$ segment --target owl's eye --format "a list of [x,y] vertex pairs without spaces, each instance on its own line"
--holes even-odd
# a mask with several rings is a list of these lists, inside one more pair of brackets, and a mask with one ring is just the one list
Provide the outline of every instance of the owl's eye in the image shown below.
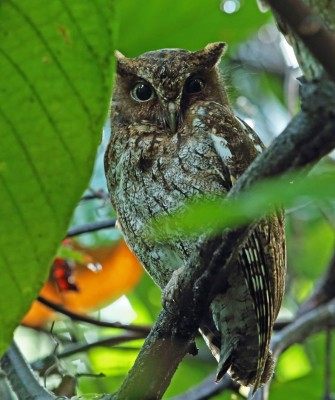
[[191,78],[189,79],[188,79],[185,85],[185,92],[189,94],[201,92],[204,87],[204,83],[202,79],[198,78]]
[[144,82],[137,82],[134,86],[131,91],[131,95],[134,100],[141,102],[145,102],[153,98],[155,93],[152,87],[148,84]]

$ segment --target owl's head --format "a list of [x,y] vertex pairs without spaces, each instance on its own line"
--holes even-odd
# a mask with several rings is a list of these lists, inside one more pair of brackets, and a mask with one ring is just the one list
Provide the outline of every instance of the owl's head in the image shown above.
[[194,52],[178,49],[164,49],[145,53],[135,58],[127,58],[116,50],[117,66],[117,73],[113,97],[112,113],[117,115],[118,120],[127,124],[143,122],[155,125],[164,129],[169,128],[173,133],[180,128],[186,112],[195,102],[214,101],[223,104],[227,104],[227,96],[220,78],[217,65],[226,48],[226,43],[219,42],[208,44],[204,49]]

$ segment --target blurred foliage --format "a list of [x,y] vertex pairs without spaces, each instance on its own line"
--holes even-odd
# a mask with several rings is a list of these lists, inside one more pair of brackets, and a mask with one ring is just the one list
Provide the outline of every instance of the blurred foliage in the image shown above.
[[154,0],[150,0],[140,4],[135,0],[118,1],[117,6],[119,14],[119,34],[117,48],[129,57],[136,56],[144,52],[161,48],[185,48],[191,50],[196,50],[202,48],[208,43],[222,40],[228,42],[232,49],[240,42],[248,38],[263,24],[271,18],[270,13],[264,14],[259,12],[256,2],[244,0],[236,1],[236,12],[229,14],[224,11],[225,0],[209,0],[205,2],[201,0],[182,0],[177,3],[172,3],[168,0],[162,0],[158,2]]
[[[298,399],[318,400],[323,398],[325,383],[325,366],[326,344],[325,333],[321,333],[313,337],[309,338],[303,346],[299,345],[295,345],[288,349],[280,358],[276,370],[275,380],[271,386],[270,399],[277,400],[287,397],[287,398]],[[331,359],[335,358],[334,337],[332,340],[333,345],[332,348]],[[333,379],[333,371],[331,377]]]
[[[31,233],[43,228],[43,232],[34,236],[36,246],[42,246],[43,240],[50,242],[49,256],[41,259],[33,273],[28,267],[28,257],[33,248],[29,234],[14,232],[12,250],[24,258],[13,267],[6,263],[0,267],[11,274],[16,269],[21,272],[17,279],[21,292],[30,291],[24,307],[19,306],[21,315],[26,310],[46,276],[52,257],[64,236],[68,222],[64,215],[68,216],[86,184],[101,127],[109,102],[111,75],[109,64],[115,46],[108,39],[114,22],[110,2],[85,3],[72,1],[71,7],[81,3],[80,14],[85,11],[84,18],[75,18],[76,26],[72,26],[67,9],[57,8],[66,3],[55,1],[49,9],[37,0],[11,1],[4,0],[0,6],[1,34],[0,49],[13,49],[19,64],[35,71],[28,84],[16,74],[1,72],[6,90],[0,92],[11,109],[11,117],[25,140],[32,140],[45,157],[39,158],[44,177],[51,177],[50,184],[56,191],[59,218],[56,239],[52,239],[53,230],[40,202],[37,214],[31,214]],[[253,0],[182,0],[178,2],[149,0],[141,3],[134,0],[118,0],[116,4],[118,31],[115,47],[128,56],[135,56],[143,52],[166,47],[199,49],[211,41],[227,41],[230,48],[221,65],[234,110],[256,130],[267,145],[282,130],[299,103],[295,78],[299,72],[294,64],[287,62],[288,51],[276,30],[270,13],[261,13]],[[320,193],[334,194],[333,176],[324,182],[316,178],[300,185],[299,197],[304,194],[303,202],[296,203],[298,183],[293,190],[286,190],[287,184],[274,185],[261,196],[255,191],[248,200],[242,200],[243,212],[249,218],[259,214],[259,209],[280,198],[291,206],[287,214],[288,263],[287,289],[282,315],[293,315],[299,304],[309,295],[316,281],[325,269],[334,247],[334,227],[328,215],[334,215],[331,203],[320,203]],[[98,346],[56,361],[58,371],[49,372],[46,379],[48,388],[55,387],[60,376],[69,370],[72,375],[78,374],[78,398],[95,398],[90,393],[102,393],[116,391],[134,361],[143,339],[109,347]],[[271,392],[271,399],[320,399],[323,393],[325,344],[324,335],[318,335],[302,345],[291,347],[280,359]],[[30,362],[54,353],[55,341],[59,343],[58,352],[68,349],[74,344],[84,344],[123,334],[123,331],[80,324],[65,318],[58,318],[51,335],[49,325],[44,326],[46,332],[23,328],[17,329],[16,338]],[[62,77],[34,74],[43,70],[41,66],[35,68],[31,50],[44,54],[28,23],[16,24],[12,18],[4,22],[10,4],[28,7],[31,18],[36,15],[36,27],[42,24],[48,45],[56,43],[73,82],[92,108],[95,121],[86,129],[87,116],[80,113]],[[146,274],[134,290],[93,315],[98,318],[126,323],[153,324],[161,308],[161,293]],[[67,140],[73,156],[85,161],[86,169],[80,163],[76,169],[56,153],[46,152],[44,145],[48,144],[54,152],[55,144],[43,135],[48,131],[29,107],[29,91],[37,88],[45,97],[45,103],[57,117],[63,118],[70,136]],[[197,357],[187,356],[177,371],[165,397],[174,396],[198,384],[216,369],[216,363],[200,338],[198,344],[200,351]],[[78,225],[114,216],[114,212],[103,197],[94,200],[80,202],[73,215],[72,225]],[[102,143],[99,148],[93,175],[86,194],[106,189],[102,160],[110,129],[107,121]],[[35,186],[27,187],[29,180],[25,183],[24,167],[19,163],[10,170],[18,176],[16,186],[21,191],[18,204],[20,209],[30,213],[29,200],[38,197]],[[121,236],[117,228],[79,236],[80,245],[99,247],[114,244]],[[17,160],[14,147],[2,140],[4,134],[1,125],[0,178],[7,173],[3,166],[3,148],[9,163]],[[211,207],[196,211],[196,219],[199,225],[219,217]],[[101,298],[100,282],[93,292],[88,282],[83,289],[86,299],[93,298],[95,306]],[[5,238],[13,227],[13,221],[3,217],[0,237]],[[86,44],[100,57],[95,64],[81,39],[84,31],[91,40]],[[17,290],[13,281],[2,280],[3,294]],[[226,392],[212,398],[223,400],[243,398],[234,393]],[[68,31],[72,40],[79,39],[77,52],[66,45]],[[14,43],[13,35],[6,36],[9,31],[18,32],[23,44]],[[117,277],[106,278],[103,286],[111,280],[111,288],[121,284]],[[56,29],[58,20],[70,30]],[[12,304],[1,302],[14,315]],[[117,263],[118,268],[126,267],[121,257]],[[11,93],[16,95],[16,102],[10,103]],[[41,64],[45,68],[54,68],[53,64]],[[86,177],[79,183],[77,174]],[[95,377],[103,371],[106,377]],[[90,372],[93,376],[79,376]],[[1,206],[0,213],[8,212]],[[104,71],[102,80],[99,67]],[[87,90],[94,86],[94,93]]]
[[148,223],[149,239],[158,237],[167,238],[183,235],[199,235],[207,230],[213,234],[226,228],[245,224],[264,215],[268,215],[275,209],[282,207],[299,207],[303,203],[335,200],[335,170],[324,173],[317,173],[304,178],[301,172],[290,173],[277,178],[264,180],[256,184],[233,199],[225,200],[220,197],[212,199],[205,197],[187,202],[176,213],[161,217]]

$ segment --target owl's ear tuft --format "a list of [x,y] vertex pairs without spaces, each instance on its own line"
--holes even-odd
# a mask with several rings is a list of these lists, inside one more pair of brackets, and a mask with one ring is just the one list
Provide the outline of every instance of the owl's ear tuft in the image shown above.
[[134,60],[123,55],[122,53],[117,50],[115,50],[114,54],[116,58],[117,62],[117,72],[121,75],[123,75],[132,74],[134,69]]
[[217,57],[217,60],[223,56],[226,51],[228,46],[227,45],[225,42],[213,42],[215,43],[210,43],[203,48],[204,53]]
[[121,51],[115,50],[114,54],[118,62],[119,61],[122,61],[127,58],[120,52]]
[[204,67],[211,68],[215,66],[218,63],[225,52],[227,48],[227,44],[223,42],[214,42],[216,43],[211,43],[205,46],[205,48],[201,50],[195,52],[195,54],[198,60],[199,64],[203,65]]

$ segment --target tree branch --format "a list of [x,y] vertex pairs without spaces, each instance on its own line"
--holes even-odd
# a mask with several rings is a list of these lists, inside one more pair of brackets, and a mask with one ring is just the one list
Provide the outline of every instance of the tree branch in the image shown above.
[[272,8],[290,27],[294,33],[298,36],[318,62],[322,65],[332,79],[335,80],[335,36],[330,30],[326,28],[322,20],[312,12],[310,8],[301,0],[267,0]]
[[315,308],[332,300],[335,296],[335,252],[334,252],[330,261],[328,267],[326,271],[317,283],[313,292],[309,298],[300,305],[297,315],[299,316],[304,314]]
[[300,343],[305,341],[307,337],[309,337],[314,334],[335,327],[335,300],[333,300],[328,303],[308,312],[304,315],[301,316],[294,321],[275,335],[272,341],[272,349],[274,357],[278,358],[281,353],[294,343]]
[[16,394],[18,399],[49,400],[55,400],[58,398],[42,387],[39,383],[33,371],[14,342],[4,356],[1,359],[0,365]]
[[15,394],[10,387],[9,383],[4,372],[0,371],[0,397],[1,399],[12,400],[17,400],[17,398]]
[[240,386],[237,382],[233,381],[231,377],[227,373],[220,382],[216,383],[215,384],[216,374],[213,374],[209,376],[202,382],[188,391],[178,396],[173,397],[167,400],[204,400],[209,399],[227,390],[233,391],[238,393]]

